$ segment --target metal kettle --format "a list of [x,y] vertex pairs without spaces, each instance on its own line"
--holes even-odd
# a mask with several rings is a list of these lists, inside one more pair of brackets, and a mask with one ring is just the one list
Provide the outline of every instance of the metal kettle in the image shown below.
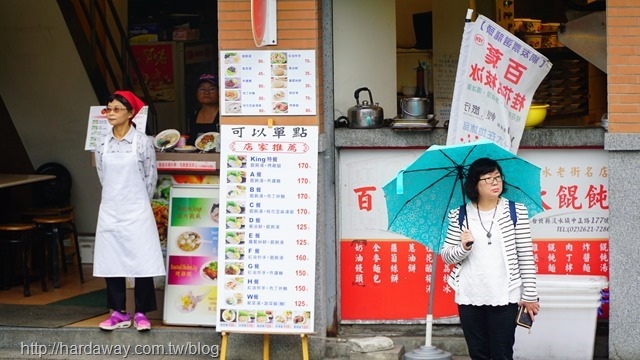
[[[349,108],[347,114],[347,120],[349,128],[378,128],[383,127],[384,117],[383,109],[378,104],[373,102],[371,91],[367,87],[363,87],[356,90],[354,94],[356,101],[356,106]],[[369,95],[369,101],[363,99],[362,104],[359,100],[359,94],[363,91],[367,91]]]

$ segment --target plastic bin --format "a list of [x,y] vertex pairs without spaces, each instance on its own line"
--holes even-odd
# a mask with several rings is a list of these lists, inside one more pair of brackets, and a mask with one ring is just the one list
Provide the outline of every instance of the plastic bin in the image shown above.
[[555,359],[570,360],[574,359],[581,360],[593,358],[597,320],[597,310],[600,305],[601,296],[600,291],[608,286],[607,278],[603,276],[571,275],[538,275],[537,284],[541,309],[530,332],[526,329],[519,327],[516,331],[516,339],[514,347],[514,359],[520,360]]

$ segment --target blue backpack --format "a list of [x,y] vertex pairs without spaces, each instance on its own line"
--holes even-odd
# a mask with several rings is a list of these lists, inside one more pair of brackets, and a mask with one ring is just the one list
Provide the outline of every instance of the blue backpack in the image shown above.
[[[517,216],[515,208],[515,202],[511,200],[508,201],[509,205],[509,210],[511,219],[513,223],[514,229],[517,223]],[[459,214],[459,218],[458,220],[459,226],[462,230],[462,228],[466,215],[466,204],[461,206],[460,205]]]

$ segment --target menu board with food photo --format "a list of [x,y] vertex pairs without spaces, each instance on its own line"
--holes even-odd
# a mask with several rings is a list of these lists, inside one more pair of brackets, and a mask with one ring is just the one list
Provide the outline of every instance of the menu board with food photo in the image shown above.
[[224,88],[221,92],[221,115],[316,115],[316,107],[315,50],[290,50],[272,51],[260,50],[258,51],[222,51],[220,57],[221,61],[220,72],[221,82]]
[[[215,325],[218,299],[217,285],[222,274],[227,271],[219,261],[218,252],[218,232],[220,209],[218,185],[190,185],[173,185],[170,189],[168,224],[166,239],[167,259],[167,270],[163,319],[165,324],[174,325]],[[224,255],[239,261],[245,255],[231,245]],[[243,271],[234,269],[228,271],[240,274]]]
[[217,331],[272,333],[310,333],[314,331],[316,225],[318,134],[318,126],[254,126],[222,125],[221,131],[222,144],[220,178],[220,220],[218,248],[218,263],[219,273],[218,290]]

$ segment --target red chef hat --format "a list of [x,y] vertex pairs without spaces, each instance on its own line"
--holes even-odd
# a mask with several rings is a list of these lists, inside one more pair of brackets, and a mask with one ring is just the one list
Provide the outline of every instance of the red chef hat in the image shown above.
[[114,95],[119,95],[125,98],[129,103],[132,107],[133,111],[133,117],[135,117],[142,107],[145,106],[144,102],[140,99],[133,93],[129,91],[124,90],[114,91]]

